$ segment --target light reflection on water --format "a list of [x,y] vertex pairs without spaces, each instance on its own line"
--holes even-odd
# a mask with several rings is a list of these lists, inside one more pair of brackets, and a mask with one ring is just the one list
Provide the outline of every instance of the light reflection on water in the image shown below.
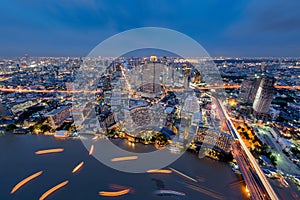
[[[0,137],[0,193],[1,199],[36,199],[53,186],[65,180],[69,180],[69,184],[50,196],[51,199],[101,199],[98,194],[99,191],[103,191],[112,190],[110,185],[121,185],[125,187],[131,188],[132,192],[122,197],[114,197],[114,199],[177,199],[171,196],[157,196],[153,194],[158,188],[153,179],[159,180],[164,184],[164,189],[184,192],[186,196],[176,198],[178,199],[214,199],[218,197],[226,199],[245,199],[243,188],[243,182],[240,182],[241,178],[232,172],[229,165],[206,158],[199,160],[196,155],[190,153],[186,153],[178,160],[169,167],[176,169],[197,179],[202,180],[195,183],[173,173],[169,174],[131,174],[117,171],[106,166],[100,163],[91,156],[87,156],[89,152],[85,149],[80,140],[57,140],[50,136],[36,135],[8,135]],[[44,170],[44,174],[21,188],[14,194],[10,195],[9,193],[15,184],[33,172]],[[135,143],[134,147],[127,144],[122,140],[114,140],[123,148],[127,148],[142,152],[156,150],[153,146]],[[64,152],[58,154],[40,155],[35,155],[35,151],[39,149],[46,149],[49,148],[65,148]],[[83,160],[85,164],[78,173],[72,175],[72,168]],[[196,186],[190,186],[190,184],[196,184]]]

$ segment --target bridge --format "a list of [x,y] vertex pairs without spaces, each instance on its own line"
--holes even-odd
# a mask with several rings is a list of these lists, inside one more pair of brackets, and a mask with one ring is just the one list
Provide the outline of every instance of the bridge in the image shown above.
[[241,173],[249,190],[251,198],[254,200],[277,200],[279,199],[273,189],[260,167],[251,153],[243,141],[240,135],[233,124],[226,111],[226,110],[222,104],[218,99],[215,99],[216,104],[220,114],[223,119],[226,123],[227,128],[233,137],[234,141],[232,145],[233,152],[240,168]]

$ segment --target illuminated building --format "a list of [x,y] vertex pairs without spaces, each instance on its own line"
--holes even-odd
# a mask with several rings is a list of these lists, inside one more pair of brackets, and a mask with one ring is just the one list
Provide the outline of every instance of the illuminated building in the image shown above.
[[51,127],[55,129],[63,124],[64,120],[70,116],[70,110],[68,106],[64,106],[60,108],[52,111],[46,114],[48,123]]
[[157,60],[157,56],[150,56],[150,61],[152,62],[156,62]]
[[112,126],[116,124],[115,117],[114,119],[114,114],[110,112],[105,113],[101,114],[100,113],[98,120],[99,118],[99,122],[100,126],[103,130],[107,130]]
[[274,85],[275,79],[273,78],[268,77],[264,77],[261,81],[253,104],[253,108],[256,114],[266,114],[268,111],[271,103],[273,99],[275,90],[274,89]]
[[243,102],[253,102],[255,98],[255,96],[259,87],[261,79],[248,79],[244,80],[241,86],[241,87],[239,95],[239,99]]
[[33,106],[36,105],[37,105],[38,101],[33,100],[33,101],[31,100],[27,101],[27,99],[23,99],[15,102],[17,102],[17,104],[13,105],[11,108],[12,113],[15,114],[22,112],[28,108]]
[[231,144],[233,140],[232,136],[229,134],[222,132],[218,130],[204,130],[199,129],[196,136],[195,135],[194,141],[200,143],[205,143],[206,145],[210,145],[215,148],[216,147],[221,150],[227,153],[229,152],[231,148]]

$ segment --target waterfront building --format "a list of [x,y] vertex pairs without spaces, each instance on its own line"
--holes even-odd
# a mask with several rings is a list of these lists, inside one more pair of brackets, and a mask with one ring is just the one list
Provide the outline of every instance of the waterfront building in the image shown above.
[[68,106],[63,106],[63,107],[53,110],[50,112],[46,114],[48,124],[54,129],[55,129],[62,125],[65,119],[69,117],[70,117],[70,110]]
[[207,129],[209,130],[198,129],[197,134],[194,139],[195,142],[203,144],[209,145],[214,148],[218,150],[219,149],[227,153],[229,153],[231,149],[231,146],[233,139],[231,135],[220,131],[221,130],[215,130]]

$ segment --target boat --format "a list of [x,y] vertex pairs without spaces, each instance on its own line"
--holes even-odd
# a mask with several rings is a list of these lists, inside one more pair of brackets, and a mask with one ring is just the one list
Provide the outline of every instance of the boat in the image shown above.
[[56,131],[54,135],[55,138],[61,139],[68,138],[70,136],[68,131]]

